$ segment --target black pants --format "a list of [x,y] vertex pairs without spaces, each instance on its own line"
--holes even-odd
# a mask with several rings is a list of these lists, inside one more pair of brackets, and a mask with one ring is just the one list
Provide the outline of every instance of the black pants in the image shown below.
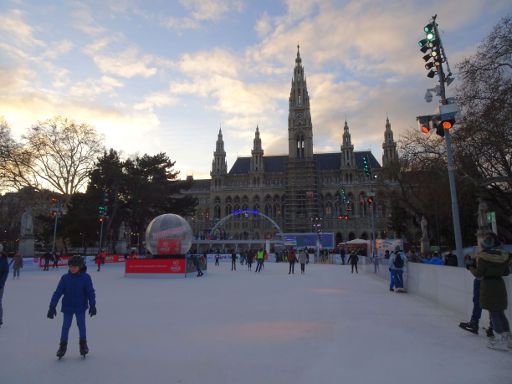
[[351,273],[355,272],[354,271],[354,266],[357,274],[358,273],[357,266],[357,264],[351,264]]
[[289,262],[289,274],[292,273],[294,273],[294,266],[295,262]]
[[262,268],[263,264],[263,260],[257,260],[257,264],[255,272],[260,272]]
[[510,328],[509,323],[507,319],[503,310],[499,311],[489,311],[493,327],[496,332],[500,334],[504,332],[510,332]]
[[231,270],[236,270],[236,261],[234,260],[232,260]]
[[300,264],[301,268],[301,273],[304,273],[305,271],[305,263],[302,263]]

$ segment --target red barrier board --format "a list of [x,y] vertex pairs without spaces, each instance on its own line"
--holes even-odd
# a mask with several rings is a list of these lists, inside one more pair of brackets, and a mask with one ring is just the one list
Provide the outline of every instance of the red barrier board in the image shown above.
[[139,274],[141,273],[146,274],[174,274],[185,273],[186,269],[186,264],[185,259],[127,259],[125,265],[125,273],[130,274],[128,273]]
[[[58,261],[57,266],[68,266],[68,261],[70,257],[68,256],[60,256]],[[39,257],[39,267],[42,268],[43,268],[45,264],[45,260],[44,257]],[[54,266],[54,262],[55,261],[51,260],[49,262],[49,267],[53,267]]]

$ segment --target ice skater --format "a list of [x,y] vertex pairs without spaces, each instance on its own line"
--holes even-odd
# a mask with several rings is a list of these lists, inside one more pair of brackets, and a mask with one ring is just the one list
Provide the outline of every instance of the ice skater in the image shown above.
[[257,251],[256,258],[257,263],[255,272],[261,272],[263,265],[265,253],[263,250],[264,249],[261,249]]
[[294,274],[294,268],[295,262],[297,262],[296,254],[294,249],[293,247],[289,250],[288,254],[289,270],[288,274]]
[[73,256],[68,260],[69,272],[62,276],[55,291],[52,296],[47,316],[51,320],[57,315],[56,306],[62,296],[61,311],[63,314],[63,321],[59,348],[56,355],[60,360],[65,354],[67,349],[69,329],[70,329],[73,317],[75,315],[79,333],[79,347],[80,355],[85,356],[89,353],[86,334],[85,312],[89,307],[89,316],[95,316],[97,312],[96,307],[95,292],[90,275],[85,270],[85,265],[81,256]]
[[234,249],[233,248],[231,255],[231,271],[236,271],[236,267],[237,255]]
[[12,266],[13,264],[13,279],[17,278],[18,280],[20,277],[20,269],[23,268],[23,259],[18,251],[14,256]]
[[354,267],[357,274],[358,272],[358,256],[356,252],[355,251],[351,253],[347,261],[351,266],[351,273],[354,273]]
[[492,349],[503,350],[503,351],[512,350],[512,337],[509,322],[505,314],[508,305],[507,298],[507,291],[505,283],[502,277],[509,275],[510,271],[509,264],[511,260],[511,255],[502,249],[500,241],[495,233],[489,231],[480,242],[481,251],[476,256],[476,266],[469,266],[469,271],[477,278],[482,278],[479,297],[481,309],[488,309],[496,337],[489,339],[488,347]]
[[407,259],[405,255],[400,251],[400,246],[396,246],[395,251],[391,255],[389,259],[389,263],[390,279],[390,291],[394,291],[396,288],[396,292],[405,292],[404,287],[403,274],[405,266]]
[[300,263],[301,273],[302,274],[306,273],[305,272],[305,267],[307,260],[307,253],[305,248],[299,252],[299,256],[298,261]]

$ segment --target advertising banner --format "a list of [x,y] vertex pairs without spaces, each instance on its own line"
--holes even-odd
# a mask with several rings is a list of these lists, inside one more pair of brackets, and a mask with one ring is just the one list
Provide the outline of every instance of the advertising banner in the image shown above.
[[160,255],[176,255],[180,254],[181,250],[181,242],[179,238],[176,238],[172,239],[158,239],[157,242],[157,254]]
[[107,255],[104,260],[105,265],[106,264],[117,263],[125,262],[125,256],[123,255],[119,255],[116,254],[112,255]]
[[185,274],[186,270],[186,262],[184,258],[178,259],[132,259],[126,260],[125,269],[125,273],[130,274],[177,274],[181,273]]

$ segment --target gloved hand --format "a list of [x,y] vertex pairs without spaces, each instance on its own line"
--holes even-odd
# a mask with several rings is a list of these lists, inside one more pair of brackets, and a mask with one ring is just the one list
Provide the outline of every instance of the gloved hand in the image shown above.
[[56,307],[52,306],[50,306],[48,311],[47,316],[49,319],[53,319],[57,314],[56,309]]
[[96,315],[97,313],[96,307],[93,305],[91,305],[89,309],[89,314],[91,317]]

